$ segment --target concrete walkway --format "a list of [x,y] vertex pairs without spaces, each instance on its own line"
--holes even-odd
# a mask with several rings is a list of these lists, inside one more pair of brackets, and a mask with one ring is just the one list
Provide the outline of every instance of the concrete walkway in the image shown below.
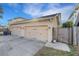
[[46,43],[46,45],[44,46],[48,47],[60,50],[70,52],[70,49],[68,45],[64,43],[56,42],[54,43]]
[[31,40],[19,37],[15,36],[0,36],[0,56],[31,56],[38,52],[45,44],[44,42],[39,41],[35,40]]

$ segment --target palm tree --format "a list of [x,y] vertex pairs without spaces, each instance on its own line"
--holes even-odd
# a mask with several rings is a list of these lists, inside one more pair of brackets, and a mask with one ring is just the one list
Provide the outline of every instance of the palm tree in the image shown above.
[[2,17],[3,11],[3,9],[1,3],[0,6],[0,18],[4,18]]

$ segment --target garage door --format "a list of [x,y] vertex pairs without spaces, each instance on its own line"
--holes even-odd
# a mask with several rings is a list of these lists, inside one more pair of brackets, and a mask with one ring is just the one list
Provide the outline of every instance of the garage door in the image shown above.
[[25,30],[25,37],[31,39],[40,40],[46,42],[48,38],[48,26],[27,26]]

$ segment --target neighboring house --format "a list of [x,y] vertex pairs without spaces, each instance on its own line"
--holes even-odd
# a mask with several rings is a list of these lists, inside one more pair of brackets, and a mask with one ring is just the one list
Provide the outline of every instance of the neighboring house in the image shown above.
[[72,13],[69,18],[69,21],[73,21],[73,22],[75,26],[79,26],[79,4],[77,4],[74,8]]
[[11,33],[7,26],[0,26],[0,34],[3,35],[10,35]]
[[[53,34],[52,34],[52,30],[53,28],[59,27],[60,21],[61,20],[61,14],[60,13],[57,13],[52,15],[43,16],[35,19],[29,20],[27,18],[26,20],[22,20],[22,18],[17,18],[14,20],[9,22],[9,26],[10,26],[9,28],[10,28],[10,30],[11,30],[13,35],[21,36],[30,39],[40,40],[45,42],[47,42],[47,41],[51,42],[53,39],[52,39]],[[21,21],[17,21],[18,20],[20,19]],[[15,22],[16,21],[16,22]]]
[[4,27],[0,25],[0,32],[2,32],[3,28]]
[[0,25],[0,35],[4,34],[3,33],[4,26]]

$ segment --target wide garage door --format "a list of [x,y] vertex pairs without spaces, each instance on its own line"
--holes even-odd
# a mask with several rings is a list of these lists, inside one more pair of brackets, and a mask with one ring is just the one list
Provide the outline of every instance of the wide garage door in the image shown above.
[[25,37],[29,39],[40,40],[46,42],[48,38],[48,26],[26,26],[25,29]]

